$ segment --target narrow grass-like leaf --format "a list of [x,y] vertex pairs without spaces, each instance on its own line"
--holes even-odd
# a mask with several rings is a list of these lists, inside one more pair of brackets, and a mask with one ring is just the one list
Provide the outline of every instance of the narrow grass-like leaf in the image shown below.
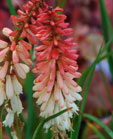
[[[83,72],[81,77],[79,78],[78,83],[80,85],[83,87],[85,82],[85,80],[89,73],[91,69],[91,67],[95,64],[95,60],[91,66],[90,66]],[[100,54],[101,55],[109,48],[112,41],[113,41],[113,36],[104,46],[101,51]],[[97,60],[96,59],[96,64],[103,60],[103,59],[107,58],[108,55],[112,55],[111,51],[110,54],[106,54],[106,55],[102,57]]]
[[[107,78],[102,70],[102,68],[100,64],[99,66],[100,70],[99,71],[104,84],[104,87],[106,91],[107,97],[111,105],[112,110],[113,108],[113,98],[111,94],[112,94],[110,88],[109,89],[109,84],[107,80]],[[112,52],[112,54],[113,54],[113,53]]]
[[113,131],[106,125],[102,122],[101,121],[101,120],[89,114],[84,114],[84,117],[94,122],[95,122],[106,131],[107,134],[113,139]]
[[106,139],[103,135],[94,125],[89,122],[87,122],[87,125],[90,126],[88,127],[92,129],[95,134],[100,138],[98,139]]
[[113,131],[113,111],[112,113],[112,118],[110,123],[112,131]]
[[99,59],[99,62],[107,58],[112,55],[113,55],[113,51],[111,51],[111,52],[103,56]]
[[66,109],[65,109],[60,112],[49,117],[41,121],[39,125],[37,127],[33,135],[33,138],[31,139],[38,139],[39,135],[38,137],[40,131],[44,124],[50,120],[51,120],[57,117],[70,110],[72,109],[70,108]]
[[82,131],[81,139],[86,139],[88,130],[88,126],[86,125],[84,128],[83,133]]
[[[96,59],[90,68],[90,71],[87,76],[85,80],[84,83],[85,82],[87,81],[87,86],[85,90],[82,102],[80,110],[81,113],[83,113],[85,106],[88,93],[90,86],[93,76],[95,69],[96,64],[99,59],[100,55],[102,51],[102,47],[101,47]],[[78,115],[74,121],[76,122],[73,122],[77,124],[74,125],[74,130],[75,131],[71,132],[71,137],[69,138],[74,139],[78,139],[79,132],[82,119],[82,115],[79,115],[79,117]],[[84,84],[82,87],[83,89],[85,85],[85,83]]]
[[12,3],[12,0],[7,0],[8,7],[11,14],[16,16],[16,11]]
[[66,0],[60,0],[59,5],[60,8],[65,8],[66,2]]
[[14,139],[13,138],[11,135],[11,129],[8,127],[4,127],[6,132],[7,132],[10,138],[10,139]]
[[35,114],[34,110],[33,101],[32,93],[33,94],[32,88],[33,86],[34,74],[30,72],[30,73],[27,74],[26,82],[25,87],[25,91],[27,95],[28,110],[28,117],[26,125],[26,137],[27,139],[31,139],[32,135],[32,130],[34,125],[32,125],[36,123],[33,123],[35,117],[34,112]]
[[2,132],[2,121],[0,121],[0,139],[3,139]]
[[[109,31],[111,35],[113,34],[113,30],[111,22],[108,15],[104,1],[105,0],[99,0],[100,6],[100,10],[102,11],[100,11],[102,15],[100,16],[104,16],[102,18],[106,17],[105,18],[106,22],[105,24],[107,24]],[[103,20],[104,20],[104,19],[103,18]],[[103,24],[104,24],[104,23],[103,22]]]
[[[80,110],[82,113],[84,110],[85,105],[88,92],[90,87],[91,81],[92,80],[95,69],[95,66],[91,69],[90,74],[90,75],[86,89],[84,93],[84,95],[82,103]],[[76,122],[75,121],[76,124],[74,130],[71,134],[71,139],[78,139],[78,136],[79,132],[82,119],[82,115],[78,115],[80,116],[77,116],[75,120]]]
[[[83,112],[85,105],[88,92],[90,84],[90,80],[93,80],[92,79],[92,78],[96,64],[102,60],[100,57],[106,50],[107,49],[109,48],[110,44],[113,40],[113,38],[107,42],[104,46],[104,47],[100,49],[102,50],[100,50],[96,59],[91,66],[90,65],[82,75],[78,82],[78,84],[82,86],[83,89],[85,85],[85,84],[88,79],[88,76],[90,79],[88,82],[89,83],[89,87],[88,84],[86,89],[88,90],[85,91],[85,95],[83,99],[80,111]],[[71,139],[78,139],[78,136],[79,132],[82,119],[82,116],[77,116],[75,120],[76,125],[75,123],[74,128],[74,130],[76,130],[76,132],[74,131],[75,132],[71,132]],[[91,76],[89,77],[89,75],[91,72]],[[80,104],[79,102],[78,104]]]
[[[107,11],[105,5],[104,0],[99,0],[100,6],[100,11],[101,15],[102,25],[104,37],[105,42],[108,42],[109,38],[109,31],[111,33],[111,37],[113,35],[113,31],[112,26],[110,22],[110,19],[109,19]],[[108,59],[109,66],[112,77],[113,80],[113,57],[111,56],[109,56]],[[107,52],[108,54],[111,50],[110,46],[107,50]]]

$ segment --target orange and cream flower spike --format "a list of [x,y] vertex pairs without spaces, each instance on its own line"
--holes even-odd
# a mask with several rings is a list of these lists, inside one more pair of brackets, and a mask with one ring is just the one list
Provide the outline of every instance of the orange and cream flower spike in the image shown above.
[[71,123],[70,118],[72,118],[73,113],[78,113],[79,109],[75,103],[75,101],[79,101],[83,99],[79,93],[80,91],[81,93],[81,88],[73,79],[78,78],[82,75],[78,71],[77,73],[78,67],[77,61],[78,56],[76,46],[77,44],[72,42],[73,38],[68,37],[73,34],[72,33],[72,29],[68,28],[69,24],[65,22],[66,16],[63,14],[58,14],[58,12],[62,12],[64,10],[58,7],[54,9],[50,7],[45,3],[43,3],[43,5],[38,16],[37,17],[37,23],[38,25],[37,29],[36,38],[40,41],[40,45],[39,45],[35,48],[36,54],[36,64],[34,69],[33,70],[34,73],[38,74],[38,75],[34,81],[34,85],[33,89],[35,92],[32,96],[37,99],[36,103],[42,107],[40,108],[41,112],[40,115],[46,118],[52,115],[57,113],[66,108],[72,107],[72,109],[71,110],[52,120],[45,124],[45,128],[47,129],[51,126],[54,126],[63,131],[72,129],[71,128]]
[[[26,75],[29,71],[29,68],[32,64],[32,62],[30,58],[30,54],[29,50],[33,49],[32,48],[32,45],[31,45],[26,41],[24,39],[26,38],[33,44],[36,44],[37,42],[36,38],[35,37],[35,31],[34,27],[36,27],[31,23],[35,21],[34,20],[33,18],[36,17],[38,10],[37,8],[39,4],[40,0],[31,0],[33,1],[28,1],[26,5],[24,6],[23,7],[24,12],[20,10],[17,11],[19,15],[18,17],[14,16],[11,16],[11,19],[13,23],[17,28],[15,31],[13,31],[8,28],[3,28],[3,31],[2,31],[5,36],[9,38],[10,42],[10,43],[0,40],[0,87],[0,106],[4,104],[4,100],[6,100],[5,103],[7,114],[7,115],[4,122],[2,123],[6,126],[12,127],[14,120],[15,114],[18,116],[22,111],[23,109],[22,104],[20,98],[20,94],[23,93],[23,89],[20,81],[26,79]],[[24,38],[23,39],[23,40],[21,39],[20,37]],[[30,20],[32,22],[29,24]]]
[[[57,113],[66,108],[72,108],[71,110],[52,120],[45,124],[45,128],[47,129],[52,126],[54,126],[59,130],[65,131],[71,129],[71,123],[70,118],[72,118],[73,113],[78,113],[79,109],[75,103],[76,100],[81,100],[82,98],[79,92],[81,92],[81,87],[74,80],[82,75],[78,71],[77,73],[78,67],[77,60],[78,56],[76,46],[78,45],[75,43],[73,43],[73,38],[68,37],[72,34],[72,29],[68,28],[69,24],[65,22],[66,16],[63,14],[59,14],[57,13],[64,11],[58,7],[54,9],[50,7],[45,3],[40,2],[40,0],[33,0],[28,2],[23,8],[24,11],[19,10],[16,12],[20,15],[18,17],[12,16],[11,17],[13,24],[18,28],[14,31],[9,30],[11,29],[5,28],[3,30],[3,34],[9,38],[10,43],[0,40],[0,61],[1,65],[0,70],[0,105],[4,104],[4,100],[6,100],[6,105],[7,115],[5,120],[3,124],[10,127],[13,125],[14,117],[15,114],[19,115],[22,111],[23,107],[19,96],[22,92],[22,86],[20,80],[22,79],[26,79],[26,75],[29,71],[29,67],[32,63],[30,56],[29,50],[33,47],[25,40],[29,40],[33,44],[37,44],[38,39],[40,44],[35,48],[36,54],[36,64],[33,72],[38,75],[34,81],[34,85],[33,89],[35,92],[32,96],[37,99],[36,103],[41,106],[41,111],[40,115],[46,118],[52,115]],[[24,39],[20,39],[20,37]]]
[[9,37],[10,41],[11,41],[11,45],[4,41],[2,40],[0,40],[0,60],[1,64],[0,75],[0,104],[1,106],[4,102],[5,99],[6,101],[6,109],[8,113],[6,117],[6,120],[2,123],[6,126],[7,126],[11,127],[14,121],[14,116],[15,112],[18,116],[22,111],[23,109],[21,101],[19,95],[23,92],[22,90],[22,86],[20,82],[20,78],[23,79],[27,78],[26,77],[26,73],[29,72],[29,67],[26,65],[22,63],[21,63],[19,55],[18,57],[19,53],[23,53],[19,51],[18,47],[16,47],[14,51],[11,50],[11,46],[13,44],[13,40],[14,38],[10,36],[11,30],[7,28],[4,28],[3,30],[3,34],[8,37]]

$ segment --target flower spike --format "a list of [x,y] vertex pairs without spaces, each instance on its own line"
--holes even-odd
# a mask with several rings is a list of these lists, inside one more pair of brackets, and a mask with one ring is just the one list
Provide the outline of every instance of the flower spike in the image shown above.
[[38,16],[37,21],[38,26],[36,35],[35,35],[38,40],[40,40],[40,45],[39,45],[35,48],[36,52],[36,65],[34,70],[33,71],[38,74],[34,82],[35,85],[34,85],[33,89],[35,92],[33,96],[38,99],[37,100],[36,104],[41,105],[41,111],[40,115],[46,118],[66,108],[72,107],[72,109],[64,114],[45,124],[45,128],[49,128],[50,126],[54,126],[59,130],[63,131],[72,129],[71,128],[71,123],[70,118],[72,118],[72,113],[77,113],[79,109],[75,103],[76,100],[81,100],[82,98],[78,92],[81,92],[81,87],[75,82],[75,78],[78,78],[82,75],[77,71],[78,69],[77,61],[78,56],[76,46],[78,45],[72,42],[72,38],[68,37],[68,36],[72,35],[72,29],[68,28],[69,24],[65,22],[66,17],[64,14],[60,14],[59,16],[58,12],[60,12],[64,10],[58,7],[54,9],[49,7],[45,2]]

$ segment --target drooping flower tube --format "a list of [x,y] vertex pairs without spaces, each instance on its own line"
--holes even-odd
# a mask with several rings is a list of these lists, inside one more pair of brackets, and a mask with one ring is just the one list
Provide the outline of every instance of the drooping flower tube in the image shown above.
[[72,29],[68,28],[69,24],[65,22],[66,16],[63,14],[58,14],[58,12],[62,12],[64,10],[58,7],[54,9],[50,7],[45,3],[43,3],[43,5],[40,10],[40,14],[37,17],[37,23],[39,23],[37,29],[36,38],[41,41],[40,42],[40,46],[39,44],[35,49],[36,53],[36,64],[34,69],[33,70],[34,73],[38,74],[38,75],[34,81],[34,85],[33,89],[35,92],[32,96],[37,99],[36,103],[41,106],[40,108],[41,112],[40,114],[41,116],[46,118],[52,115],[57,113],[66,108],[73,108],[69,111],[54,119],[45,124],[45,128],[47,129],[52,126],[54,126],[58,128],[58,129],[62,131],[69,130],[71,129],[71,123],[70,118],[72,118],[73,113],[78,113],[79,109],[75,103],[76,100],[80,101],[82,98],[79,92],[81,92],[81,87],[75,82],[75,78],[78,78],[82,75],[76,70],[78,70],[78,66],[77,61],[78,56],[76,46],[78,45],[75,43],[73,43],[73,39],[69,36],[72,35]]

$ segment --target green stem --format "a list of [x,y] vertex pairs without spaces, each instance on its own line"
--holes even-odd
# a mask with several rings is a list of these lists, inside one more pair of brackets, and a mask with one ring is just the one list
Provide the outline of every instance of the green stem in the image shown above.
[[50,120],[54,119],[55,118],[68,111],[72,109],[70,108],[66,109],[65,109],[60,112],[49,117],[41,121],[39,125],[37,127],[33,135],[33,138],[31,139],[38,139],[39,135],[38,137],[40,131],[44,124]]
[[12,3],[12,0],[7,0],[8,7],[11,14],[16,16],[16,11]]
[[27,99],[28,111],[28,117],[26,125],[26,135],[27,139],[31,139],[32,135],[32,129],[34,125],[32,124],[36,124],[34,122],[35,112],[34,107],[32,94],[33,94],[32,88],[33,86],[34,74],[30,72],[30,73],[27,74],[26,82],[25,87],[25,91],[27,95]]
[[[100,56],[102,51],[102,47],[101,47],[99,52],[96,58],[96,59],[92,65],[92,66],[89,67],[86,73],[89,71],[88,75],[85,77],[84,83],[83,87],[82,85],[83,90],[87,81],[87,86],[86,86],[84,94],[83,99],[80,110],[81,113],[85,112],[84,111],[85,106],[87,97],[91,83],[94,73],[97,62]],[[74,132],[71,132],[71,139],[78,139],[79,132],[82,119],[82,115],[79,115],[79,117],[78,115],[74,121],[77,123],[75,124],[74,125]]]
[[0,119],[0,139],[3,139],[2,134],[2,121]]
[[18,139],[22,139],[22,136],[20,135],[22,135],[20,127],[18,121],[18,117],[16,113],[15,115],[15,120],[16,132]]

